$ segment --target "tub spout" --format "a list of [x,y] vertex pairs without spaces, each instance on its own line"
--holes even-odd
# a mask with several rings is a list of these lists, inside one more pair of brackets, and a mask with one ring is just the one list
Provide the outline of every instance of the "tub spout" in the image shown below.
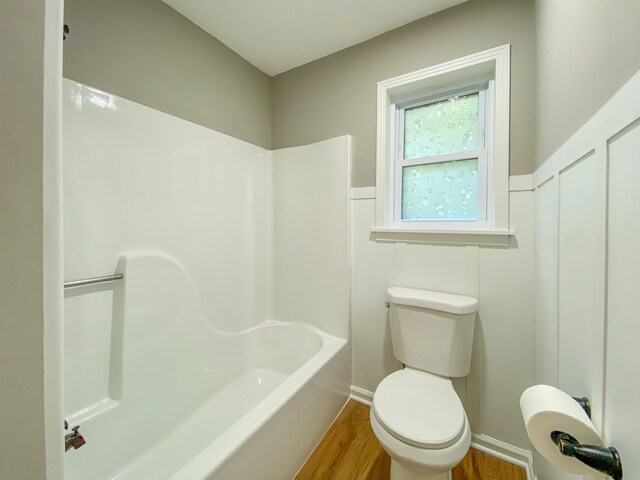
[[71,432],[65,435],[65,452],[71,449],[77,449],[83,446],[86,442],[82,434],[78,431],[80,426],[73,427]]

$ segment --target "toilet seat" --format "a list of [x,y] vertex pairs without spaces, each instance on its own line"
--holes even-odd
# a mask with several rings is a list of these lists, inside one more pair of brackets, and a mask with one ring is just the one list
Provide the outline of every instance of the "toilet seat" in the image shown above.
[[438,449],[430,449],[417,447],[400,440],[390,433],[380,423],[374,413],[373,409],[370,409],[370,422],[375,435],[384,449],[395,461],[409,466],[414,469],[420,470],[424,475],[432,475],[449,471],[460,463],[469,450],[471,441],[471,435],[469,422],[465,420],[465,426],[460,440],[449,447]]
[[466,415],[463,406],[452,385],[451,380],[425,372],[409,368],[405,368],[386,377],[376,389],[372,404],[372,413],[383,428],[397,439],[414,446],[425,449],[443,449],[451,446],[460,440],[465,429]]

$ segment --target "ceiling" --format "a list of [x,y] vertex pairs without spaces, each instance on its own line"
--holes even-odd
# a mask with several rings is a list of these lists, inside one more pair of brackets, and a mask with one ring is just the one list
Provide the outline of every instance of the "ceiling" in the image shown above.
[[356,44],[413,21],[461,3],[467,0],[162,0],[167,4],[215,37],[261,70],[272,76]]

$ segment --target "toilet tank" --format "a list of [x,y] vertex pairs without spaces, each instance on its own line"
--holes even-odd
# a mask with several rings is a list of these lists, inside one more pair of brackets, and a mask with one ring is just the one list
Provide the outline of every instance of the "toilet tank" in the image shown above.
[[392,340],[394,356],[406,366],[448,377],[462,377],[468,375],[470,368],[475,317],[478,305],[477,299],[459,295],[400,287],[392,287],[387,290]]

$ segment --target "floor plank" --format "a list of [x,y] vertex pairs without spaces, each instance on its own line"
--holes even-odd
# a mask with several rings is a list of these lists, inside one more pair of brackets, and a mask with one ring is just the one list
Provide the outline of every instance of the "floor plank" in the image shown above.
[[369,407],[356,401],[349,401],[341,413],[298,474],[295,480],[349,480],[362,479],[389,480],[390,459],[377,440],[371,428],[369,421]]
[[[369,421],[369,407],[356,401],[350,400],[315,450],[297,475],[295,480],[389,480],[390,458],[380,445],[371,428]],[[524,469],[471,448],[464,460],[453,471],[453,480],[526,480]]]
[[518,466],[489,455],[472,448],[463,460],[453,471],[453,480],[527,480],[525,470]]

